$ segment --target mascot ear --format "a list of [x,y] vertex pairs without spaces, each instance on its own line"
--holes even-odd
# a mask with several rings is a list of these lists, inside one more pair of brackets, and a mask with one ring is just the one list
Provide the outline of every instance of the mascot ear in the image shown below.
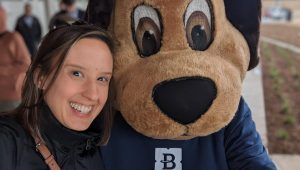
[[100,26],[105,29],[107,29],[110,23],[110,20],[112,11],[114,4],[114,0],[89,0],[85,15],[85,21]]
[[242,33],[246,40],[248,44],[250,51],[250,62],[248,68],[249,71],[257,65],[259,61],[258,52],[258,44],[260,32],[261,9],[261,0],[224,0],[225,3],[226,13],[228,20]]

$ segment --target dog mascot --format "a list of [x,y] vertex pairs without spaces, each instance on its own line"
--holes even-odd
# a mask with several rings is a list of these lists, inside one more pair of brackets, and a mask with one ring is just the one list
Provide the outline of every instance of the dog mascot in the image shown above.
[[117,46],[114,63],[115,67],[114,77],[116,89],[116,108],[118,112],[115,117],[111,138],[108,144],[101,148],[104,164],[106,170],[245,170],[267,170],[276,168],[267,153],[256,130],[252,119],[250,110],[241,96],[242,82],[247,71],[256,66],[258,62],[257,51],[261,4],[260,0],[94,0],[90,0],[87,10],[86,20],[91,23],[100,25],[110,30],[117,40]]

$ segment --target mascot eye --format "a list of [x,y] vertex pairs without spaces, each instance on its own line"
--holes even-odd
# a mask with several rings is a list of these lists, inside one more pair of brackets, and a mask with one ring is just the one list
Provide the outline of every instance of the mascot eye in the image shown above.
[[156,53],[160,50],[161,44],[161,28],[159,19],[157,11],[151,7],[143,5],[139,6],[134,10],[133,27],[134,28],[133,35],[135,43],[141,55],[141,57],[147,57],[152,55]]
[[193,50],[202,51],[206,50],[208,48],[212,41],[212,35],[211,16],[210,9],[208,4],[206,0],[193,0],[189,5],[186,12],[185,17],[185,24],[186,34],[189,45]]

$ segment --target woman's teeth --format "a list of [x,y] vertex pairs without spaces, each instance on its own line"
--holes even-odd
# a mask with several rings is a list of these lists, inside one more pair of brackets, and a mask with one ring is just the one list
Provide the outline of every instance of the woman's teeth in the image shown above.
[[87,113],[91,111],[92,107],[93,106],[87,106],[76,103],[72,103],[72,101],[70,104],[72,108],[82,113]]

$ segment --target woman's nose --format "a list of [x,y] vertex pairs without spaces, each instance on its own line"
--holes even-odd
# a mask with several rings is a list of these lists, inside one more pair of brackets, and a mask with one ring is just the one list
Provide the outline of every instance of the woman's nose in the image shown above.
[[97,83],[96,82],[88,81],[83,85],[85,87],[83,87],[84,89],[83,96],[89,99],[89,100],[93,100],[94,101],[99,99],[99,91],[97,85]]

